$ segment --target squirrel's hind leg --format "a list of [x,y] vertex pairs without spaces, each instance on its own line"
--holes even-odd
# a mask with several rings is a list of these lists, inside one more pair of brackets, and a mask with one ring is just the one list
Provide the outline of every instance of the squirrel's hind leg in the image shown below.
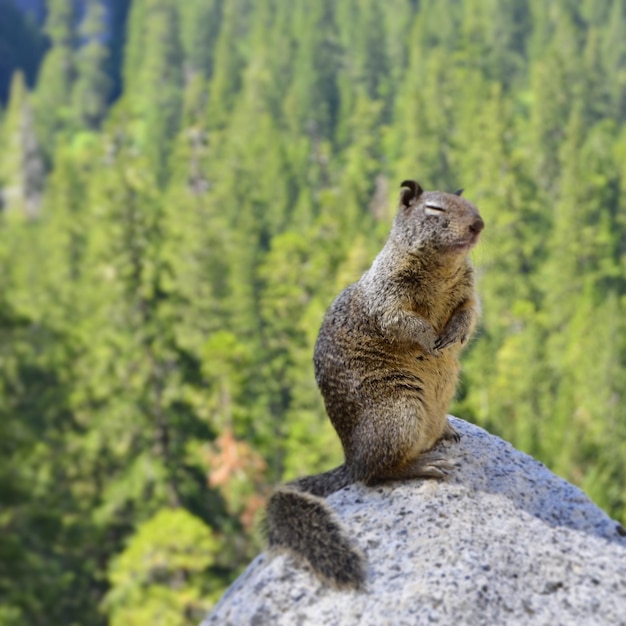
[[[439,428],[433,428],[435,422],[422,415],[423,408],[420,403],[399,400],[393,403],[387,403],[379,414],[374,406],[363,414],[351,437],[355,446],[346,446],[346,462],[355,480],[371,485],[381,481],[417,478],[445,478],[454,467],[441,452],[430,450],[444,436],[453,437],[454,432],[445,418]],[[380,413],[394,415],[392,420],[380,420]],[[376,445],[366,445],[362,442],[375,442]]]

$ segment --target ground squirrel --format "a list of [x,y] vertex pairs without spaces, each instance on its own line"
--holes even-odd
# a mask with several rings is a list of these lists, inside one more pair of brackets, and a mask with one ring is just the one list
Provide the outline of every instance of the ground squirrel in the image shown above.
[[416,181],[404,181],[398,210],[387,242],[363,277],[340,293],[325,315],[314,351],[315,374],[328,414],[341,441],[346,463],[328,472],[296,480],[276,490],[268,502],[266,523],[270,549],[285,548],[295,555],[306,559],[321,578],[337,588],[360,588],[365,580],[365,560],[359,548],[354,544],[322,498],[357,480],[369,485],[385,480],[419,478],[443,478],[452,467],[442,454],[431,450],[439,439],[459,439],[445,416],[454,394],[459,372],[458,355],[474,331],[479,312],[469,254],[485,224],[473,204],[460,197],[462,189],[454,194],[423,190]]

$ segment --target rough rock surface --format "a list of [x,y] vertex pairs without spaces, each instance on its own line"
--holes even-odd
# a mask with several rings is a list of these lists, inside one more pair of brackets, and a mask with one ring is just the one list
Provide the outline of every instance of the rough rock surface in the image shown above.
[[458,466],[448,481],[418,480],[370,488],[355,484],[327,498],[365,553],[368,561],[368,584],[364,592],[338,592],[321,585],[306,566],[300,568],[288,554],[258,556],[227,592],[201,626],[284,625],[348,625],[487,624],[578,625],[626,625],[626,531],[591,502],[583,492],[550,472],[545,466],[480,428],[456,418],[450,420],[462,436],[461,443],[441,443]]

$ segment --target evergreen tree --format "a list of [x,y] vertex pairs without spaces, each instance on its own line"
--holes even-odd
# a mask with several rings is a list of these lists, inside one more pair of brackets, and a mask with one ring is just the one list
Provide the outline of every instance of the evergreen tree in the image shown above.
[[207,121],[211,128],[220,128],[228,118],[228,112],[232,110],[241,80],[241,72],[244,65],[244,58],[242,42],[245,31],[242,22],[242,18],[249,10],[247,0],[232,0],[222,3],[222,14],[219,32],[215,46],[215,59],[209,89],[209,97],[207,109]]
[[81,126],[91,129],[98,127],[106,112],[107,102],[111,86],[111,81],[105,70],[108,54],[107,46],[103,43],[105,12],[100,0],[89,0],[84,20],[79,31],[82,40],[80,48],[76,55],[76,77],[73,87],[73,105],[75,109],[75,116]]
[[21,217],[35,217],[39,212],[44,176],[43,163],[39,145],[35,132],[33,114],[23,74],[17,71],[11,85],[10,99],[5,117],[0,128],[0,207],[9,214]]
[[[100,592],[98,536],[90,522],[92,500],[86,497],[89,479],[85,475],[77,481],[77,471],[81,464],[74,445],[77,426],[72,409],[71,395],[74,382],[71,364],[76,355],[73,337],[42,321],[40,308],[25,312],[34,297],[26,298],[32,288],[29,284],[41,266],[38,251],[42,242],[36,234],[37,224],[8,220],[0,229],[1,302],[0,329],[0,458],[0,489],[4,512],[0,523],[0,595],[3,601],[0,615],[3,622],[16,625],[58,623],[74,623],[84,619],[94,624],[103,623],[91,597]],[[26,258],[17,252],[30,249],[34,253]]]
[[163,184],[166,178],[167,153],[165,148],[178,131],[182,110],[182,96],[183,85],[182,62],[183,58],[180,39],[177,7],[171,0],[139,0],[137,12],[133,7],[130,28],[129,43],[129,54],[133,51],[135,58],[129,57],[126,79],[132,86],[126,94],[126,104],[133,119],[133,134],[140,150],[146,154],[157,176],[158,184]]
[[202,73],[205,78],[212,77],[215,60],[215,45],[221,24],[222,0],[193,0],[181,4],[179,8],[180,12],[181,34],[182,45],[185,55],[185,70],[188,81],[190,74]]
[[38,77],[34,100],[35,119],[38,137],[48,159],[54,148],[58,133],[64,130],[72,120],[71,105],[72,88],[76,73],[74,48],[75,44],[74,21],[74,3],[70,0],[49,0],[45,31],[50,41],[50,47],[43,61]]
[[291,84],[284,103],[284,114],[293,132],[298,133],[306,131],[323,138],[330,138],[334,130],[339,108],[339,97],[337,83],[337,65],[338,55],[334,19],[334,3],[326,0],[312,4],[302,0],[292,2],[293,32],[297,34],[294,53],[294,70]]
[[611,80],[607,82],[611,107],[609,115],[623,123],[626,117],[626,43],[621,35],[626,24],[626,8],[622,0],[613,0],[606,29],[601,39],[601,44],[603,60],[603,74],[611,76]]
[[581,74],[579,70],[582,42],[580,30],[576,26],[576,17],[565,4],[557,6],[553,12],[558,18],[551,27],[555,30],[531,69],[531,91],[533,99],[531,113],[531,131],[534,137],[536,169],[534,175],[548,195],[558,194],[558,158],[559,146],[563,143],[566,123],[570,116],[572,103],[581,93]]

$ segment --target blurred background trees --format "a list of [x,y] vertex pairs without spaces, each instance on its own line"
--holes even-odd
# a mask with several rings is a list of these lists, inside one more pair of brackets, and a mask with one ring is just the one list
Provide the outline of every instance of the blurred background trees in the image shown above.
[[257,521],[271,483],[330,467],[341,460],[341,449],[324,414],[313,376],[311,354],[322,315],[334,296],[366,269],[387,236],[401,180],[415,176],[426,188],[465,189],[488,223],[481,244],[473,253],[484,310],[482,329],[465,357],[463,379],[453,412],[499,434],[583,488],[614,517],[626,523],[626,54],[624,0],[554,3],[532,0],[292,0],[50,0],[46,3],[0,0],[0,623],[10,626],[57,624],[153,624],[155,614],[168,626],[195,624],[261,546]]

